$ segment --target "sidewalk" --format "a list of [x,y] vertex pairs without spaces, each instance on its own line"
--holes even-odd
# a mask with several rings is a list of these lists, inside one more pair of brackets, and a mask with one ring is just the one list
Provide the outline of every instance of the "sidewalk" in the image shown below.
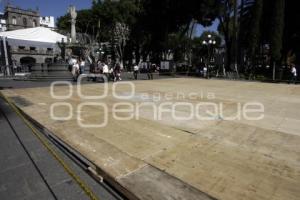
[[[16,115],[3,99],[0,98],[0,138],[0,197],[1,200],[36,199],[59,199],[72,200],[79,199],[81,200],[90,199],[74,180],[53,157],[21,119]],[[116,198],[87,174],[69,158],[61,153],[57,147],[56,150],[63,159],[72,169],[91,189],[99,199],[112,200]]]

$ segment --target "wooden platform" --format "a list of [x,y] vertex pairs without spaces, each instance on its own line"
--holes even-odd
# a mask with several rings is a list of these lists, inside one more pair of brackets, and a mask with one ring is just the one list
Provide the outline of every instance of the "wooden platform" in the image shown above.
[[[109,85],[108,97],[101,100],[89,100],[80,98],[77,94],[77,88],[73,87],[73,96],[66,100],[53,99],[50,94],[50,88],[42,88],[2,91],[23,111],[52,132],[98,166],[100,171],[118,184],[131,198],[167,200],[172,199],[218,199],[231,200],[235,199],[292,200],[300,200],[300,87],[293,85],[247,82],[187,79],[164,79],[166,80],[142,81],[134,81],[135,93],[131,98],[124,100],[114,98],[112,92],[113,84]],[[172,97],[172,102],[188,102],[195,106],[200,102],[222,103],[224,115],[229,116],[236,114],[239,102],[242,106],[248,102],[261,102],[264,106],[264,118],[258,121],[253,121],[242,118],[238,120],[226,120],[220,115],[215,116],[215,120],[209,121],[191,119],[187,121],[177,120],[167,111],[163,113],[161,120],[155,120],[153,116],[153,107],[145,106],[139,110],[140,119],[132,119],[128,121],[118,121],[113,118],[113,106],[117,103],[123,102],[132,103],[135,107],[141,103],[148,102],[160,105],[169,101],[165,98]],[[73,116],[70,120],[53,120],[50,116],[50,106],[56,102],[71,103]],[[95,106],[85,106],[81,111],[77,110],[79,104],[88,102],[103,103],[108,107],[108,125],[102,128],[83,128],[78,125],[77,115],[81,116],[81,123],[88,124],[103,121],[106,114],[102,108]],[[102,84],[82,85],[83,93],[93,95],[100,94],[104,89]],[[130,93],[129,86],[119,85],[116,90],[119,95],[125,97]],[[68,95],[68,86],[57,86],[54,91],[56,95]],[[175,107],[177,116],[185,117],[189,115],[189,108]],[[56,116],[68,116],[68,107],[62,106],[54,112]],[[207,105],[203,111],[208,117],[212,115]],[[120,116],[130,116],[127,112]]]

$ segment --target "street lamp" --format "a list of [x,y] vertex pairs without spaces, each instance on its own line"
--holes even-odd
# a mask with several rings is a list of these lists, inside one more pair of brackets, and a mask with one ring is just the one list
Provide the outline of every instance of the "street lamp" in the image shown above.
[[209,64],[211,56],[211,53],[212,55],[214,49],[213,48],[216,44],[216,40],[213,38],[211,34],[208,34],[206,40],[205,38],[202,42],[203,45],[207,46],[207,53],[208,51],[206,64],[207,70],[207,78],[209,78]]

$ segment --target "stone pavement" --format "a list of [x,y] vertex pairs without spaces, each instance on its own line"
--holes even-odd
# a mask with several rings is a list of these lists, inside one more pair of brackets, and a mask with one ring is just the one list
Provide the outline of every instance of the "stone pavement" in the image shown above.
[[[0,97],[0,164],[0,199],[4,200],[33,199],[31,200],[41,199],[45,200],[58,199],[73,200],[78,199],[82,200],[86,199],[90,199],[72,178],[46,149],[32,132],[16,114],[12,110],[4,100]],[[59,149],[52,145],[52,146],[79,177],[85,181],[96,195],[101,199],[113,200],[117,199],[88,175],[68,157],[62,153]]]
[[[177,199],[197,200],[202,199],[220,199],[224,200],[241,199],[281,200],[283,199],[296,200],[300,199],[300,132],[300,87],[295,85],[232,81],[189,79],[180,79],[165,79],[150,81],[136,81],[134,96],[123,100],[113,97],[112,90],[114,85],[110,83],[107,97],[100,100],[89,100],[78,97],[76,86],[72,89],[73,95],[68,99],[64,100],[54,99],[50,94],[50,89],[46,87],[3,91],[5,95],[13,100],[18,107],[98,166],[98,171],[108,176],[138,198],[143,200],[156,199],[162,200]],[[223,114],[228,117],[236,116],[238,105],[244,105],[249,102],[257,102],[264,105],[263,118],[255,121],[249,120],[244,117],[234,120],[227,120],[219,113],[214,113],[207,104],[199,108],[206,117],[214,117],[211,121],[194,119],[184,120],[175,119],[169,111],[172,107],[166,107],[161,120],[153,120],[153,106],[143,106],[139,113],[140,119],[133,118],[127,121],[119,121],[114,119],[112,110],[116,103],[130,103],[134,105],[145,102],[153,102],[158,105],[166,102],[166,96],[180,94],[179,99],[173,97],[172,101],[188,103],[194,108],[200,103],[223,103]],[[50,106],[57,102],[68,103],[73,107],[71,120],[56,120],[50,116]],[[100,95],[104,90],[103,84],[84,84],[81,90],[87,95]],[[83,128],[79,126],[79,122],[86,124],[102,122],[108,113],[108,125],[102,128],[96,127]],[[180,118],[189,116],[189,106],[172,108]],[[68,106],[62,106],[55,110],[55,116],[65,117],[70,110]],[[76,110],[83,103],[104,103],[108,107],[108,112],[94,105],[86,105],[83,110]],[[116,91],[121,97],[130,94],[130,89],[124,85],[119,85]],[[56,95],[67,95],[69,87],[59,85],[55,90]],[[129,117],[132,113],[122,113],[122,117]],[[162,99],[155,100],[157,94],[162,95]]]

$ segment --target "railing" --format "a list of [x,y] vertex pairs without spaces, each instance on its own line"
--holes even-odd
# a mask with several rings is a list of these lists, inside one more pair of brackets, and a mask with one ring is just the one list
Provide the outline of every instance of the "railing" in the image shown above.
[[[11,66],[5,67],[7,66],[0,66],[0,72],[1,76],[3,76],[8,77],[8,76],[12,77],[17,75],[30,73],[32,71],[32,67],[27,65],[22,65],[24,66],[17,66],[15,67]],[[9,73],[7,72],[8,70],[9,72]]]

